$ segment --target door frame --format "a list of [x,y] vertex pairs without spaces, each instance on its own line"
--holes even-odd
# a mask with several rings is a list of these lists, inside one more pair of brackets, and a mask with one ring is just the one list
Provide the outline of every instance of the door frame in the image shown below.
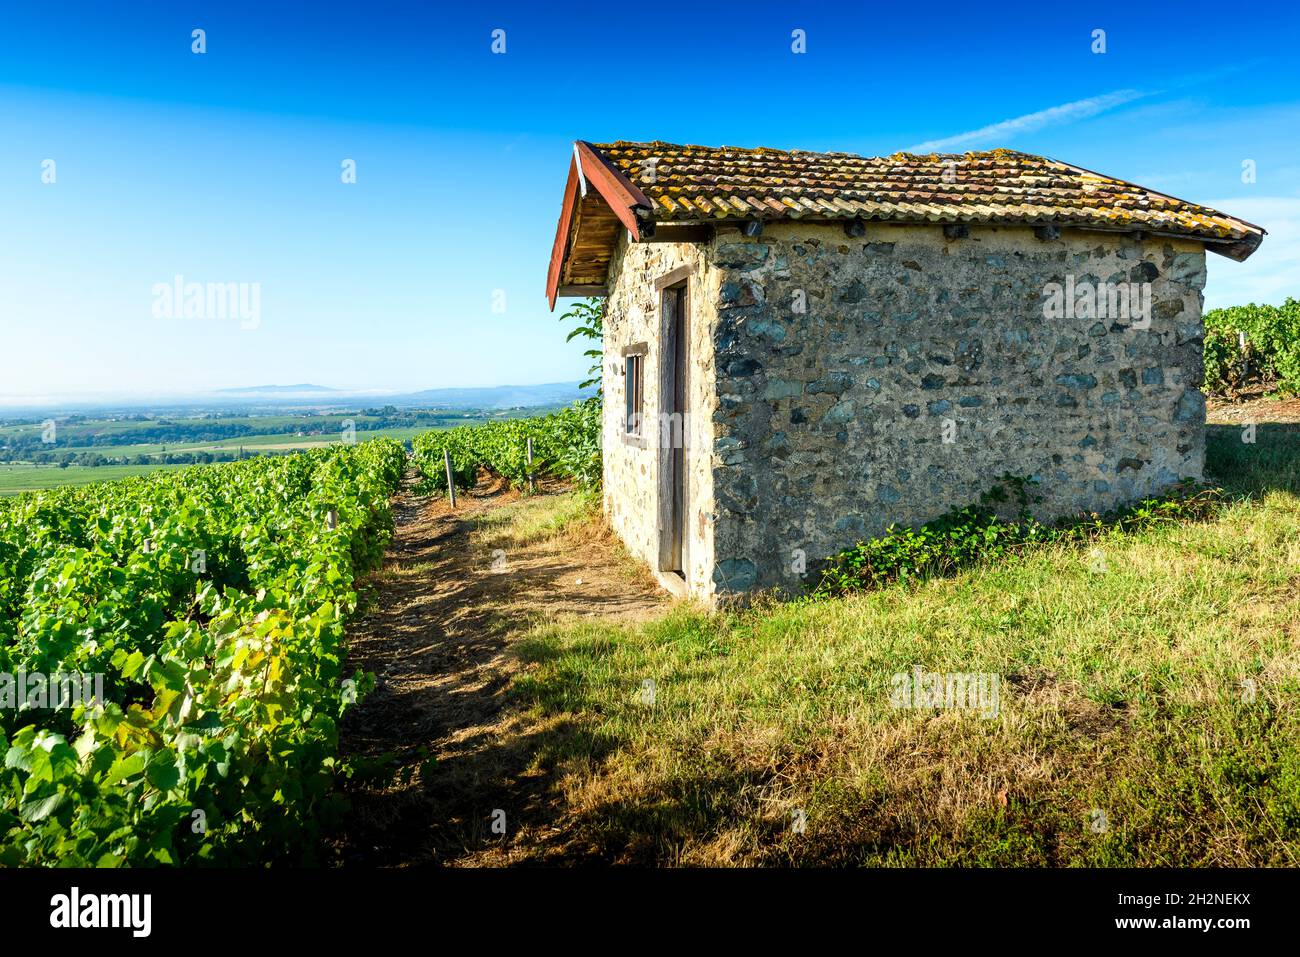
[[[659,557],[657,572],[684,585],[689,573],[689,520],[691,501],[690,423],[692,414],[689,398],[691,382],[690,371],[691,363],[690,334],[692,314],[691,309],[690,280],[694,271],[693,266],[685,265],[672,270],[654,280],[659,316],[658,423],[655,433],[658,450],[658,497]],[[685,387],[683,394],[686,410],[682,422],[682,447],[680,451],[683,474],[680,569],[674,547],[673,485],[673,451],[670,440],[671,426],[665,417],[673,407],[677,380],[675,329],[664,306],[666,294],[681,289],[681,322],[687,333],[684,354]]]

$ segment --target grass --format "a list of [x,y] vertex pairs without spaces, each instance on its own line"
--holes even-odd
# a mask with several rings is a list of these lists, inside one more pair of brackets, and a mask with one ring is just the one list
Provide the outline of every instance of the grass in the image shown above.
[[528,496],[474,517],[475,524],[488,546],[526,547],[546,539],[566,534],[590,521],[598,502],[590,495],[575,491],[561,496],[535,497]]
[[[555,774],[559,835],[517,854],[669,865],[832,864],[959,866],[1295,866],[1300,864],[1300,451],[1300,427],[1261,425],[1255,446],[1243,445],[1235,427],[1211,428],[1208,467],[1233,500],[1211,521],[1105,536],[1090,550],[1050,547],[1011,565],[984,565],[956,575],[839,599],[712,614],[683,604],[664,617],[641,626],[577,619],[542,623],[517,650],[529,665],[514,678],[512,699],[537,722],[566,730],[545,737],[535,765]],[[952,709],[898,709],[890,704],[891,679],[918,666],[929,672],[996,674],[1000,690],[996,717]],[[545,529],[550,518],[525,501],[502,527]]]

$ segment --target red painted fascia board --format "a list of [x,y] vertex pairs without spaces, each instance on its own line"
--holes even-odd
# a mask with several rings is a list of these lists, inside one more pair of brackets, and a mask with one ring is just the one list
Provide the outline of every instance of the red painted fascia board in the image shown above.
[[[547,283],[547,296],[550,308],[554,308],[568,246],[569,233],[577,207],[579,176],[598,192],[619,220],[630,232],[634,241],[640,241],[642,233],[642,222],[636,211],[642,209],[648,212],[653,209],[651,202],[626,176],[585,141],[575,141],[575,158],[571,162],[565,190],[563,206],[552,251]],[[581,170],[576,166],[581,160]]]
[[579,179],[576,159],[571,161],[563,199],[562,208],[548,270],[546,293],[550,309],[554,310],[564,260],[567,250],[570,227],[576,211],[578,186]]
[[577,141],[575,145],[582,160],[583,173],[590,184],[595,186],[621,221],[633,234],[634,238],[640,240],[640,224],[634,210],[639,207],[649,212],[653,209],[651,202],[624,174],[586,141]]

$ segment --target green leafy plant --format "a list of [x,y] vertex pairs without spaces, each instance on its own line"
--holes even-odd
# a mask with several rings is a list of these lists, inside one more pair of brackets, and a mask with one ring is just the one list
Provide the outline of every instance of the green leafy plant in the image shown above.
[[599,397],[592,397],[545,416],[500,421],[429,432],[416,437],[412,442],[414,458],[424,477],[422,485],[426,491],[444,491],[447,485],[444,450],[450,455],[454,482],[458,488],[473,488],[480,467],[508,479],[515,487],[523,487],[528,479],[527,442],[532,438],[534,458],[532,473],[537,476],[548,475],[571,478],[585,489],[598,488],[601,478],[601,444],[602,406]]
[[392,530],[389,499],[405,468],[405,453],[397,441],[381,440],[21,496],[0,508],[0,672],[73,672],[104,675],[104,700],[61,710],[22,707],[0,711],[0,865],[119,865],[293,861],[311,857],[319,827],[341,806],[335,790],[339,717],[371,687],[371,677],[343,674],[344,622],[356,607],[355,578],[378,562]]
[[566,338],[566,343],[578,337],[584,337],[596,344],[585,350],[583,355],[592,360],[588,379],[581,384],[580,388],[597,387],[598,394],[602,393],[603,325],[604,299],[597,297],[592,297],[576,303],[560,317],[560,322],[574,320],[579,324],[569,332]]
[[[1280,394],[1300,394],[1300,301],[1289,297],[1282,306],[1253,304],[1213,310],[1205,314],[1205,391],[1212,393],[1233,392],[1255,382],[1273,386]],[[1243,333],[1245,340],[1244,349],[1241,342]]]
[[[1171,522],[1204,518],[1213,513],[1222,501],[1221,492],[1185,481],[1163,496],[1145,499],[1129,507],[1109,513],[1072,517],[1048,526],[1032,517],[1030,506],[1035,499],[1032,480],[1005,474],[976,504],[960,507],[914,529],[891,526],[881,537],[862,542],[828,560],[812,597],[826,597],[885,586],[893,582],[944,576],[981,562],[1014,561],[1029,548],[1046,544],[1076,544],[1092,540],[1110,529],[1129,530]],[[1009,506],[1016,510],[1013,518],[1002,517]]]

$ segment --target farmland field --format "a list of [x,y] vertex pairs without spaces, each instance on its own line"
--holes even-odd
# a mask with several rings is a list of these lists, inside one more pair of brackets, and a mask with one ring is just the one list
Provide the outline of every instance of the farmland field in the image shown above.
[[[63,484],[0,500],[0,675],[19,676],[0,686],[7,705],[0,713],[0,864],[120,865],[310,861],[317,856],[319,832],[343,807],[335,785],[355,770],[337,761],[337,721],[370,689],[373,675],[345,672],[343,629],[359,603],[354,582],[380,560],[392,529],[390,499],[407,467],[406,452],[394,437],[406,427],[358,431],[359,440],[200,466],[7,466],[9,486]],[[539,469],[555,475],[591,473],[597,418],[590,403],[532,419],[479,426],[472,447],[491,466],[502,455],[519,456],[516,439],[525,434],[539,438]],[[67,676],[96,683],[95,699],[55,700]],[[440,431],[425,429],[420,442],[436,442]],[[39,684],[18,686],[24,675],[38,677]],[[78,485],[98,475],[119,480]]]
[[60,467],[56,465],[18,465],[6,463],[0,465],[0,496],[17,494],[22,492],[73,485],[82,485],[109,481],[141,475],[160,470],[173,470],[185,466],[149,465],[105,466],[93,468],[81,466]]
[[355,440],[386,438],[406,443],[427,432],[536,413],[543,410],[433,410],[297,414],[236,415],[216,414],[169,417],[162,415],[98,418],[77,415],[56,420],[51,442],[42,441],[44,422],[0,423],[0,497],[36,489],[88,484],[148,473],[154,469],[323,447]]

